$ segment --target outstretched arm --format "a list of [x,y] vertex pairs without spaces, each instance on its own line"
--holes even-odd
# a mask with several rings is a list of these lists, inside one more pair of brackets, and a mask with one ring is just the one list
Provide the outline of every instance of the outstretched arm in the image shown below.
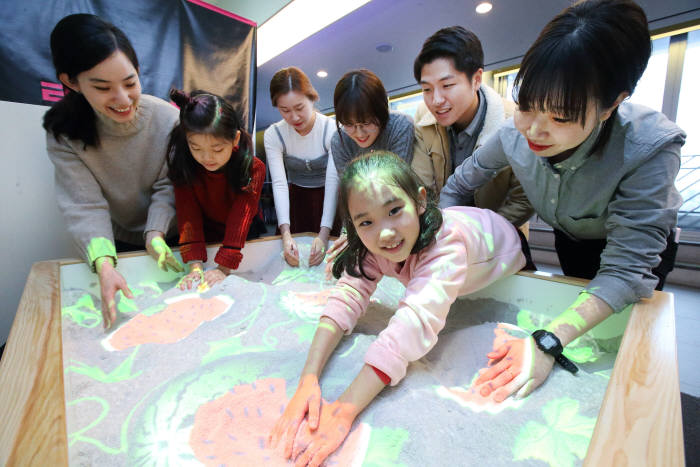
[[341,396],[334,403],[324,403],[321,409],[320,418],[317,429],[312,428],[311,423],[303,427],[296,439],[292,456],[295,460],[295,466],[320,466],[342,443],[348,435],[356,417],[381,391],[385,385],[372,367],[365,364],[351,384]]
[[[494,392],[494,400],[501,402],[514,393],[518,398],[526,397],[546,380],[554,364],[554,359],[539,349],[531,337],[509,341],[487,354],[488,359],[498,362],[484,371],[474,384],[483,385],[479,392],[485,397]],[[563,347],[579,337],[612,314],[612,308],[601,299],[586,292],[582,292],[574,303],[552,321],[545,329],[555,334],[560,340]]]
[[474,205],[474,191],[495,177],[501,169],[509,164],[499,136],[499,131],[490,136],[482,146],[475,150],[472,156],[468,158],[459,166],[455,169],[453,174],[448,179],[440,194],[440,208],[461,205]]
[[331,319],[325,316],[321,318],[312,342],[301,376],[299,384],[295,393],[282,415],[276,423],[267,440],[274,449],[282,438],[286,437],[284,453],[286,458],[291,458],[292,450],[297,432],[302,421],[308,412],[309,426],[313,429],[318,428],[321,403],[321,391],[318,381],[327,361],[339,342],[343,334],[341,328]]

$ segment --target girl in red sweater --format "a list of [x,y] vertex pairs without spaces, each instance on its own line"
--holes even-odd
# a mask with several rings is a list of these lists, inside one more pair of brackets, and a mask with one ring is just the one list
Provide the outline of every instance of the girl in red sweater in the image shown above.
[[[188,94],[179,90],[172,90],[170,94],[171,100],[180,107],[180,122],[172,131],[168,147],[168,175],[174,186],[181,258],[189,264],[189,272],[180,283],[180,289],[188,289],[198,282],[210,286],[223,280],[230,272],[238,267],[242,258],[241,250],[247,238],[253,238],[259,235],[258,205],[265,174],[265,165],[252,154],[252,142],[232,106],[219,96],[199,91]],[[203,263],[207,261],[206,242],[223,242],[214,259],[218,266],[204,272]],[[252,230],[251,223],[256,225]]]

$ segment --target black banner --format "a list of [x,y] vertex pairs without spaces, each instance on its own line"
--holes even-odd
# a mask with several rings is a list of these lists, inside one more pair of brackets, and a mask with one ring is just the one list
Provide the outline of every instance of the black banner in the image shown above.
[[255,24],[199,0],[83,0],[79,1],[45,0],[14,1],[0,0],[3,18],[0,36],[0,100],[42,105],[49,105],[61,99],[64,92],[52,66],[49,39],[52,29],[61,18],[73,13],[88,13],[97,15],[123,30],[134,46],[140,63],[140,76],[143,92],[168,100],[168,92],[172,86],[189,91],[201,89],[223,96],[232,103],[252,132],[255,112],[256,40]]

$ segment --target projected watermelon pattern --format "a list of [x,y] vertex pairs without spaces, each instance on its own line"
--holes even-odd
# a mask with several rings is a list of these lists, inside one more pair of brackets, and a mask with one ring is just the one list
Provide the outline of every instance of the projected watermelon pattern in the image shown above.
[[[141,282],[130,286],[136,298],[121,303],[116,329],[106,335],[100,330],[100,303],[96,287],[62,290],[63,342],[70,465],[256,465],[288,465],[278,454],[263,443],[274,421],[293,394],[318,320],[333,284],[324,280],[322,268],[293,269],[276,257],[257,272],[230,278],[204,293],[182,292],[171,283]],[[406,378],[395,387],[385,389],[358,418],[349,437],[325,465],[475,465],[487,458],[492,465],[581,465],[607,381],[605,372],[596,366],[595,355],[611,356],[604,344],[580,353],[588,360],[577,378],[555,369],[545,386],[526,399],[497,404],[473,393],[471,385],[495,339],[517,335],[516,326],[496,326],[499,321],[522,325],[539,324],[537,315],[491,299],[460,299],[454,306],[436,347],[424,358],[410,365]],[[362,366],[364,353],[396,309],[404,289],[396,280],[382,279],[368,311],[351,336],[344,337],[321,378],[324,399],[336,400]]]

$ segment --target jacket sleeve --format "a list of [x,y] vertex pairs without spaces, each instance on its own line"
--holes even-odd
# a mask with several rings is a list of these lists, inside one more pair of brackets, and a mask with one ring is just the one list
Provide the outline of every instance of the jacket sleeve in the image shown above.
[[197,261],[206,262],[207,258],[207,253],[203,225],[202,209],[192,186],[186,185],[174,187],[179,236],[180,252],[184,262]]
[[334,320],[347,336],[354,328],[358,320],[366,311],[371,297],[383,275],[375,261],[373,255],[367,254],[363,264],[363,269],[372,280],[362,277],[354,277],[344,272],[336,284],[325,308],[322,316],[326,316]]
[[426,140],[425,127],[417,126],[414,129],[413,161],[412,159],[411,167],[425,185],[426,187],[430,188],[437,194],[436,178],[431,156],[431,149]]
[[430,248],[419,261],[407,286],[405,296],[399,303],[399,307],[390,320],[388,325],[368,348],[364,362],[377,368],[391,377],[391,385],[395,385],[405,376],[408,363],[419,359],[428,353],[436,344],[438,334],[444,326],[447,315],[467,277],[467,252],[464,242],[455,232],[442,240],[440,248]]
[[510,169],[508,190],[506,198],[502,206],[497,212],[514,225],[518,227],[524,224],[531,218],[534,213],[534,209],[526,195],[524,190],[514,173]]
[[509,165],[501,142],[500,131],[491,135],[482,146],[477,149],[470,158],[465,159],[449,178],[441,191],[439,204],[441,208],[460,205],[474,206],[474,191],[496,176],[501,169]]
[[231,269],[237,269],[242,259],[241,249],[243,248],[253,218],[258,213],[259,201],[265,176],[265,165],[257,158],[253,156],[250,184],[237,194],[227,216],[224,240],[215,258],[215,263]]
[[615,198],[609,203],[609,216],[606,222],[607,244],[601,255],[601,265],[596,275],[586,288],[588,292],[602,299],[617,312],[644,297],[650,297],[658,280],[651,270],[659,264],[659,256],[666,247],[666,239],[675,225],[681,201],[679,196],[674,196],[672,192],[680,164],[680,151],[682,143],[675,142],[667,146],[623,178],[618,187]]
[[95,269],[94,260],[105,255],[113,258],[116,265],[117,257],[108,203],[102,194],[102,189],[90,170],[83,162],[78,155],[61,136],[58,142],[53,134],[47,133],[47,153],[54,167],[56,198],[68,229],[80,253],[94,273]]

